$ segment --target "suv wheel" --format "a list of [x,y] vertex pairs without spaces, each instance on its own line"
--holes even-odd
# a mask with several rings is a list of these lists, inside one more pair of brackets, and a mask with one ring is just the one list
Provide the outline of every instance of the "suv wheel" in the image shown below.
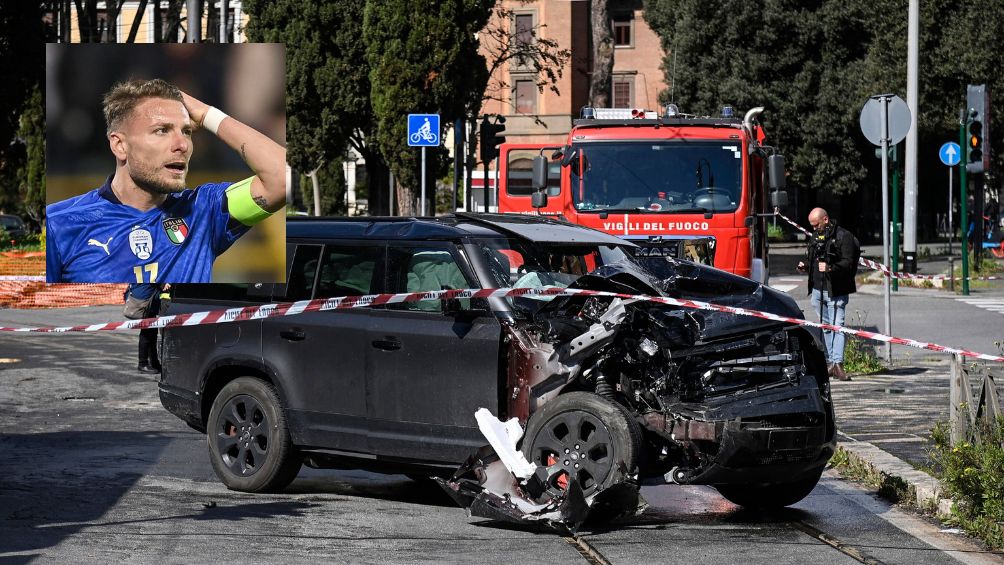
[[738,484],[726,484],[714,485],[720,494],[734,504],[749,508],[765,509],[780,508],[797,503],[810,494],[818,482],[822,473],[822,469],[800,480],[784,483],[746,485]]
[[559,495],[567,488],[570,478],[575,477],[586,496],[610,486],[620,478],[615,470],[621,460],[629,471],[636,469],[641,450],[641,431],[637,423],[618,405],[592,393],[570,392],[550,401],[532,415],[528,421],[521,449],[530,461],[548,468],[547,491],[551,496]]
[[283,489],[297,476],[303,458],[292,444],[285,417],[277,394],[270,384],[252,377],[241,377],[227,384],[216,397],[210,412],[207,430],[209,454],[215,473],[229,489],[248,492],[273,492]]

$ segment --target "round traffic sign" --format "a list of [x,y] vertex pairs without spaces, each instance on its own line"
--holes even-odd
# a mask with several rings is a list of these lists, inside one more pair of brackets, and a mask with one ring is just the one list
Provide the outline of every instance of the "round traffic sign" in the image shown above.
[[896,95],[879,95],[869,99],[861,110],[860,125],[863,134],[873,145],[882,146],[881,133],[882,129],[881,116],[881,98],[888,98],[888,125],[889,145],[896,145],[904,139],[909,131],[911,124],[911,115],[909,107],[903,99]]
[[939,154],[942,163],[948,166],[955,166],[961,161],[961,149],[958,143],[952,142],[947,142],[940,147]]

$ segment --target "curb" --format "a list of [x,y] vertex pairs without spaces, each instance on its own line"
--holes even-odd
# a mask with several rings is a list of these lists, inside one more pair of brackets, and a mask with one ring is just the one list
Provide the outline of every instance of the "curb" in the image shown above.
[[851,465],[861,467],[880,477],[883,484],[888,483],[905,485],[908,495],[908,503],[923,509],[935,509],[938,515],[949,515],[953,500],[942,497],[944,490],[939,480],[925,472],[918,470],[908,463],[886,452],[870,443],[856,440],[841,433],[837,448],[846,454]]

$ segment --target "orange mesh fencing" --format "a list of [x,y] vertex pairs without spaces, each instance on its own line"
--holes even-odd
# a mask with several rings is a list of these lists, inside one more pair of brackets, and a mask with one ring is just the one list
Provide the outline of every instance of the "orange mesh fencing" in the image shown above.
[[52,284],[36,281],[0,281],[0,308],[16,308],[20,309],[37,308],[55,308],[122,304],[124,292],[128,285],[124,284],[74,284],[70,283]]
[[36,277],[41,276],[44,280],[45,266],[45,251],[39,251],[21,252],[13,251],[0,252],[0,276],[32,276]]
[[0,252],[0,308],[54,308],[122,304],[126,284],[54,284],[48,285],[44,282],[45,268],[45,251],[16,252],[18,251]]

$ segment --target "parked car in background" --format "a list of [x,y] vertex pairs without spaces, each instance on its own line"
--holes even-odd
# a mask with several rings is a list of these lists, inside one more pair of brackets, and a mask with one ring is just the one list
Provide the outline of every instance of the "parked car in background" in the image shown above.
[[[293,480],[301,466],[355,468],[411,474],[448,474],[485,442],[473,415],[482,406],[501,419],[517,418],[526,429],[520,447],[528,460],[547,469],[547,490],[562,491],[573,477],[587,495],[612,486],[628,468],[646,476],[666,476],[676,483],[714,485],[729,500],[747,506],[783,506],[797,502],[812,491],[835,447],[835,427],[825,361],[818,333],[798,325],[714,311],[688,309],[637,299],[570,295],[410,302],[165,330],[159,395],[165,408],[208,436],[209,457],[218,476],[231,489],[256,492],[280,490]],[[471,288],[565,287],[693,299],[801,318],[801,312],[789,296],[714,267],[671,259],[644,269],[630,253],[631,242],[598,231],[539,216],[457,214],[434,218],[288,218],[286,284],[175,285],[168,314],[339,296]]]
[[0,227],[6,235],[2,237],[2,241],[0,241],[0,247],[13,246],[23,242],[29,233],[25,222],[18,216],[7,214],[0,214]]

